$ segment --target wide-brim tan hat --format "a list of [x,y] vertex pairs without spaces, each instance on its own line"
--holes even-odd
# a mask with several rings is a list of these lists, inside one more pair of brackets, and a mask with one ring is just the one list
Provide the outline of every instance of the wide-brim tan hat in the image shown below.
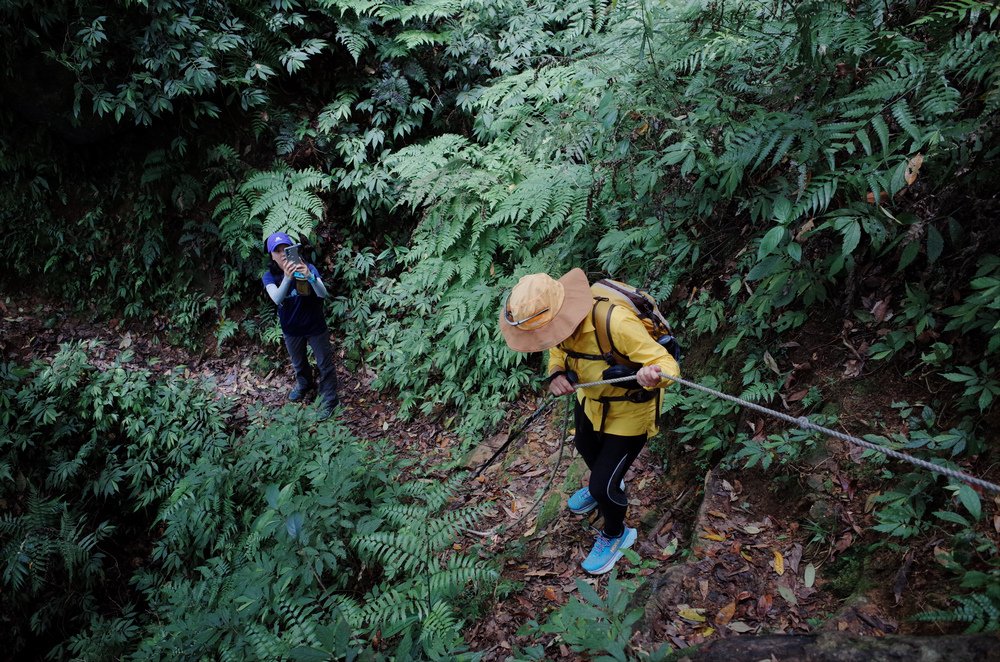
[[554,347],[571,335],[592,309],[593,299],[588,279],[581,269],[575,268],[557,280],[546,274],[533,274],[522,277],[509,294],[499,315],[500,328],[508,347],[519,352],[534,352]]

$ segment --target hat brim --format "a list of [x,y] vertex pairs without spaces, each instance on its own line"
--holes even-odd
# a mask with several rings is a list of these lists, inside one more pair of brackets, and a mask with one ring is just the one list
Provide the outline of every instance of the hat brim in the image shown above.
[[553,319],[540,328],[526,330],[507,323],[503,308],[500,312],[499,319],[500,329],[508,346],[516,352],[534,352],[552,348],[568,338],[593,308],[593,297],[588,279],[582,269],[575,268],[557,280],[563,285],[564,297],[561,307]]

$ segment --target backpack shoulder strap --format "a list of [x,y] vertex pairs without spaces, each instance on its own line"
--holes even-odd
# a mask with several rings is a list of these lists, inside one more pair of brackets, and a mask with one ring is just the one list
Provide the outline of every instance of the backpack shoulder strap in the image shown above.
[[617,306],[606,299],[599,299],[595,304],[592,313],[598,347],[602,355],[610,365],[624,365],[634,369],[641,368],[641,364],[632,361],[624,354],[618,350],[614,343],[612,329],[612,316]]
[[[598,344],[599,354],[590,354],[576,351],[561,347],[560,348],[566,355],[572,358],[578,359],[598,361],[605,361],[612,365],[614,364],[609,354],[602,348],[608,345],[602,342],[598,336]],[[607,303],[607,299],[595,297],[592,312],[592,320],[596,328],[598,319],[597,308],[599,303],[603,302]]]

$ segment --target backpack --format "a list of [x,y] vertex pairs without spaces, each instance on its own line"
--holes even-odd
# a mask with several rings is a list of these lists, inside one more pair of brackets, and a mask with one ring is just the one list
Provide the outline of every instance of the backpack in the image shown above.
[[[603,372],[602,379],[613,379],[634,375],[642,365],[630,360],[615,347],[610,327],[612,314],[615,307],[622,307],[631,311],[644,325],[651,338],[666,349],[680,363],[681,356],[680,347],[673,335],[669,323],[659,310],[654,299],[645,291],[612,279],[602,279],[593,284],[592,289],[595,293],[592,314],[600,354],[594,355],[565,350],[568,356],[579,359],[605,361],[610,366]],[[655,409],[659,412],[660,390],[647,391],[640,386],[636,380],[615,384],[619,388],[625,389],[626,394],[617,396],[602,396],[596,400],[603,405],[599,431],[603,435],[610,404],[621,401],[636,403],[646,402],[655,398],[657,403]],[[570,381],[575,381],[575,377],[570,377]]]
[[[638,317],[645,327],[651,338],[661,345],[679,362],[681,358],[680,346],[673,334],[668,321],[658,308],[656,302],[648,292],[611,279],[602,279],[593,284],[592,289],[599,293],[595,298],[592,314],[592,320],[595,327],[598,346],[601,353],[598,358],[604,360],[611,366],[621,365],[636,370],[643,366],[630,360],[615,347],[610,329],[612,313],[616,306],[626,308]],[[580,358],[594,358],[588,355]]]

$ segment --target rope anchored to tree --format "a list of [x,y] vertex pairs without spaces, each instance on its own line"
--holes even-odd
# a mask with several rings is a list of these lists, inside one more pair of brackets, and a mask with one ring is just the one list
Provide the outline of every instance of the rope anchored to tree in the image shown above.
[[[996,493],[1000,493],[1000,485],[948,467],[941,466],[883,446],[813,423],[806,416],[795,417],[748,401],[679,377],[665,377],[672,381],[736,404],[740,406],[798,426],[803,429],[822,433],[829,436],[916,466]],[[576,389],[635,380],[635,376],[631,376],[573,385]]]

